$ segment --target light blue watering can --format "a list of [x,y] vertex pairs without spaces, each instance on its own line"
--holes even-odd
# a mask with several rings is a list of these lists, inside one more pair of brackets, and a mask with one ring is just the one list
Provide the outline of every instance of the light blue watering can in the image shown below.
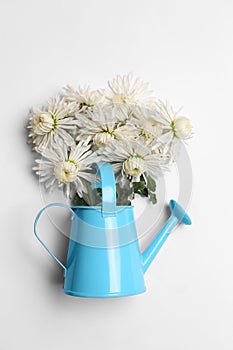
[[[35,220],[34,227],[34,232],[39,241],[49,253],[60,265],[64,270],[64,286],[63,291],[67,294],[74,296],[100,298],[129,296],[142,293],[146,290],[144,282],[144,274],[157,254],[171,232],[178,222],[188,225],[191,225],[191,220],[180,205],[173,200],[170,201],[170,205],[171,215],[163,227],[143,253],[140,253],[134,219],[133,206],[116,206],[116,194],[115,179],[112,167],[109,163],[95,163],[100,180],[99,183],[91,185],[93,188],[102,187],[102,206],[82,206],[70,207],[64,204],[54,203],[48,205],[39,212]],[[72,213],[72,220],[66,266],[51,252],[38,235],[37,230],[37,224],[40,217],[44,210],[52,206],[58,206],[68,208]]]

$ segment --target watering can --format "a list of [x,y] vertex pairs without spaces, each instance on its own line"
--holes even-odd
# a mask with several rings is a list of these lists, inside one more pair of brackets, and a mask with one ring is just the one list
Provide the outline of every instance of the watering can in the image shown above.
[[[139,294],[145,292],[144,275],[153,260],[168,237],[172,230],[179,222],[187,225],[191,225],[191,220],[182,207],[174,200],[170,200],[170,206],[171,214],[168,220],[143,253],[140,253],[135,224],[133,210],[133,206],[116,206],[116,190],[114,173],[112,167],[109,163],[96,163],[95,166],[100,179],[98,183],[93,183],[92,188],[102,188],[102,204],[98,206],[76,206],[70,207],[64,204],[56,203],[49,204],[40,211],[37,216],[34,223],[34,233],[40,242],[48,252],[64,270],[64,286],[63,291],[67,294],[74,296],[85,297],[100,298],[119,297]],[[72,219],[66,264],[65,265],[55,256],[40,238],[37,232],[37,224],[40,217],[44,210],[53,206],[65,207],[72,212]]]

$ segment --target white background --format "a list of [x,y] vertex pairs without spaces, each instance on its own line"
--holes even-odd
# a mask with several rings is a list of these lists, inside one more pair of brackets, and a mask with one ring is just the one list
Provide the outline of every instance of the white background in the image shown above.
[[[26,1],[0,0],[0,48],[1,124],[0,128],[1,154],[0,172],[1,176],[0,295],[0,350],[33,349],[96,349],[199,350],[210,349],[232,350],[233,346],[233,239],[231,198],[232,194],[232,147],[233,117],[232,113],[233,49],[232,35],[233,29],[233,10],[232,1],[184,0],[142,1],[134,0],[100,1],[54,0]],[[183,113],[191,118],[195,131],[195,137],[189,142],[188,151],[192,164],[194,179],[192,200],[189,209],[193,222],[192,227],[181,227],[171,236],[146,275],[147,292],[139,296],[107,300],[72,298],[62,293],[62,274],[59,267],[41,247],[33,235],[33,219],[43,204],[37,179],[32,174],[33,156],[26,142],[25,126],[29,107],[42,104],[68,83],[76,88],[80,84],[92,84],[94,88],[105,86],[105,82],[116,74],[122,74],[130,71],[148,81],[158,97],[169,100],[176,108],[184,106]],[[51,228],[51,235],[46,240],[59,256],[64,256],[66,239]],[[41,228],[48,228],[49,222],[45,220]],[[177,181],[173,181],[173,187],[177,186]]]

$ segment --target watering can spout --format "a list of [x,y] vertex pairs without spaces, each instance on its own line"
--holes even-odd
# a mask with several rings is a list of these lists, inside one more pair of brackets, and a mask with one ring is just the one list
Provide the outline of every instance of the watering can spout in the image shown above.
[[171,200],[169,204],[170,210],[171,210],[171,214],[169,218],[165,224],[143,253],[141,256],[142,260],[143,271],[146,272],[146,271],[152,262],[173,229],[179,222],[186,225],[191,225],[191,220],[188,215],[185,211],[175,200]]

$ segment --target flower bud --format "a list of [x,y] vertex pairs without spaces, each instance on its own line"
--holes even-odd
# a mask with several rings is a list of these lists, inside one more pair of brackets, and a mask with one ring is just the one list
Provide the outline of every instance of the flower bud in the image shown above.
[[189,137],[190,137],[192,129],[189,119],[186,117],[179,117],[175,119],[174,120],[174,128],[175,134],[178,138],[182,139],[186,139]]
[[55,121],[53,116],[48,112],[43,112],[34,116],[33,125],[34,132],[35,132],[39,135],[43,135],[50,132],[50,131],[54,129],[55,125]]

